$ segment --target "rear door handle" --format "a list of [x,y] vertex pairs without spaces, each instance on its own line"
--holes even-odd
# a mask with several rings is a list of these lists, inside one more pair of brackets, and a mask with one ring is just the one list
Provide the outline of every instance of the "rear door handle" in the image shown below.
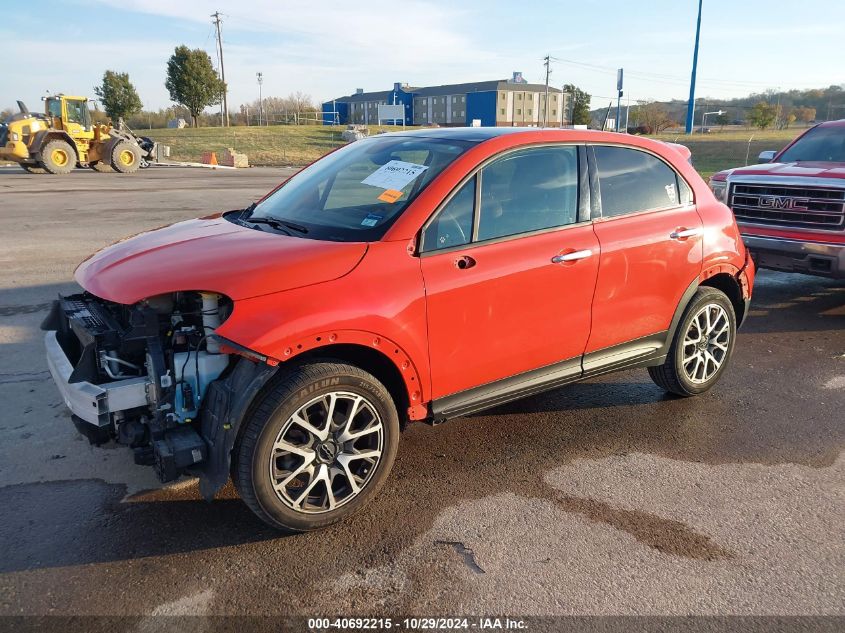
[[464,255],[456,259],[454,263],[455,267],[461,270],[464,270],[475,266],[476,262],[472,257]]
[[586,249],[563,254],[560,254],[552,257],[551,262],[556,264],[561,263],[573,262],[593,256],[592,250]]
[[681,228],[670,233],[669,238],[676,240],[683,240],[692,237],[696,236],[700,233],[700,229],[695,228],[691,229]]

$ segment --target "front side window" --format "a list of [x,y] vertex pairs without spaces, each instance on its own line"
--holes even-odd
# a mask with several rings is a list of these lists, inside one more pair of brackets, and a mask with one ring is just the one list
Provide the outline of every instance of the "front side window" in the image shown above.
[[472,176],[446,204],[423,232],[422,249],[428,251],[443,249],[468,244],[472,236],[472,227],[476,190],[476,177]]
[[84,119],[83,108],[86,107],[83,101],[78,101],[68,100],[66,103],[67,118],[69,122],[84,124],[85,120]]
[[250,217],[280,220],[305,230],[290,229],[292,234],[310,238],[337,241],[371,241],[379,239],[414,198],[445,168],[474,144],[466,141],[398,136],[382,136],[359,140],[321,159],[294,176],[275,192],[258,204]]
[[578,202],[578,167],[577,148],[573,146],[543,147],[521,150],[501,158],[482,169],[481,194],[481,205],[477,240],[485,240],[571,224],[577,222]]
[[630,148],[610,146],[594,146],[600,188],[602,212],[602,217],[613,217],[641,211],[677,206],[679,202],[678,181],[675,171],[660,159],[648,153]]

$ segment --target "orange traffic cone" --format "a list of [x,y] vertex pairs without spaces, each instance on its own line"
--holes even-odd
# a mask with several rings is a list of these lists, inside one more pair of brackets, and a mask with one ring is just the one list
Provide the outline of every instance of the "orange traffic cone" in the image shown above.
[[218,165],[217,157],[215,152],[205,151],[207,152],[203,152],[202,159],[202,164],[213,165]]

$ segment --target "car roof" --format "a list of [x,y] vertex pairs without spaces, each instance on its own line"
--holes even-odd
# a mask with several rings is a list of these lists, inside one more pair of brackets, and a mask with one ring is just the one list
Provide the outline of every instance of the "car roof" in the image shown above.
[[823,122],[818,125],[818,127],[845,127],[845,119],[841,119],[839,120],[835,120]]
[[580,135],[590,131],[599,135],[599,131],[579,129],[556,128],[520,127],[442,127],[438,128],[425,128],[387,133],[385,136],[406,136],[479,142],[506,135],[519,133],[523,134],[533,133],[539,136],[555,133],[564,138],[569,134],[576,133]]

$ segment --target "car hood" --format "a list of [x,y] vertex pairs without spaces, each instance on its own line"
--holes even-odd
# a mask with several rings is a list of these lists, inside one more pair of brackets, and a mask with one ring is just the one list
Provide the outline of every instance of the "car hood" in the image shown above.
[[753,175],[785,176],[794,177],[811,177],[822,178],[845,179],[845,163],[819,162],[800,162],[796,163],[768,163],[737,168],[720,172],[726,176],[737,177]]
[[282,291],[335,279],[349,273],[360,261],[368,249],[366,244],[322,241],[289,236],[234,224],[219,215],[181,222],[124,239],[92,255],[80,264],[75,273],[76,280],[84,289],[101,298],[123,304],[131,304],[148,297],[170,292],[200,290],[218,292],[236,300]]

